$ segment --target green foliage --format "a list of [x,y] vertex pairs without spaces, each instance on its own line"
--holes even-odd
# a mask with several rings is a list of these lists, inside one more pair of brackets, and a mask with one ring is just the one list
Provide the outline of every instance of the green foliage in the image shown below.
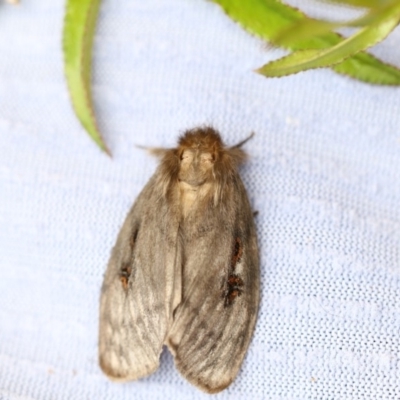
[[[384,39],[399,23],[400,13],[398,0],[336,0],[336,2],[345,3],[354,6],[369,6],[373,5],[365,16],[353,21],[338,23],[316,20],[308,17],[296,9],[276,0],[212,0],[220,5],[231,18],[239,23],[247,30],[263,39],[293,51],[290,55],[261,67],[258,71],[266,76],[282,76],[314,68],[329,66],[337,72],[365,82],[386,85],[400,85],[400,70],[382,62],[374,57],[362,51]],[[346,40],[333,30],[343,26],[357,27],[362,26],[361,30]]]
[[[326,67],[337,64],[355,54],[381,41],[398,25],[400,18],[400,6],[398,4],[386,8],[378,12],[371,12],[372,15],[368,16],[356,21],[351,21],[350,24],[340,24],[343,25],[355,25],[361,23],[365,26],[353,35],[346,39],[341,40],[338,44],[321,50],[317,49],[303,50],[295,51],[288,56],[276,61],[270,63],[261,68],[259,72],[267,76],[274,77],[282,76],[314,68]],[[300,24],[308,29],[303,30],[302,40],[324,34],[326,30],[330,30],[332,23],[321,23],[308,26],[303,20]],[[296,33],[296,29],[291,28],[289,34],[280,37],[276,42],[280,44],[283,43],[287,45],[298,40]],[[366,19],[369,23],[365,24]]]
[[[400,23],[400,0],[330,0],[330,2],[353,7],[361,7],[366,13],[358,19],[341,22],[324,21],[310,18],[298,10],[285,4],[278,0],[212,0],[222,7],[231,18],[241,24],[246,30],[275,45],[283,47],[293,51],[287,56],[271,62],[256,71],[268,77],[278,77],[320,67],[329,67],[337,72],[368,83],[387,85],[400,85],[400,70],[393,66],[386,64],[364,51],[384,39]],[[63,37],[64,60],[66,77],[73,107],[77,116],[88,133],[101,149],[108,152],[97,127],[93,109],[90,87],[92,43],[100,0],[67,0]],[[334,31],[342,27],[358,29],[351,37],[344,38]]]
[[94,115],[90,86],[91,68],[91,59],[93,38],[100,0],[67,0],[66,12],[65,16],[63,38],[64,65],[66,77],[73,107],[78,118],[86,130],[95,142],[103,151],[108,152],[99,132]]

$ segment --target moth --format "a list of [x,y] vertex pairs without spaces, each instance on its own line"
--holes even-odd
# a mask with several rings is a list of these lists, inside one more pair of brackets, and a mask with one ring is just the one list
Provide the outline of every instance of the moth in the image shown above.
[[152,150],[161,160],[157,170],[138,197],[126,218],[113,249],[104,278],[100,302],[99,345],[99,362],[102,370],[112,381],[126,381],[139,379],[154,372],[158,367],[162,349],[165,344],[174,356],[176,368],[190,382],[205,392],[215,393],[224,389],[235,379],[250,342],[256,321],[259,302],[259,257],[254,219],[245,188],[236,168],[247,158],[241,147],[250,137],[233,147],[226,147],[217,131],[210,127],[202,127],[186,131],[180,138],[177,148]]

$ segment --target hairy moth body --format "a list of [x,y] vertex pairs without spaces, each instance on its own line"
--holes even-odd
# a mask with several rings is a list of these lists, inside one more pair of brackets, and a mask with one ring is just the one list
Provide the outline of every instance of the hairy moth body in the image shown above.
[[247,158],[241,147],[244,141],[233,147],[225,147],[218,132],[209,127],[187,131],[179,140],[178,147],[171,149],[152,149],[161,159],[160,165],[133,205],[120,231],[105,274],[100,303],[99,360],[102,370],[112,379],[118,381],[134,380],[149,375],[157,369],[163,344],[167,345],[174,356],[176,367],[187,380],[208,393],[216,393],[227,387],[235,378],[248,348],[256,321],[259,301],[259,261],[256,233],[253,215],[244,186],[237,171],[238,166]]

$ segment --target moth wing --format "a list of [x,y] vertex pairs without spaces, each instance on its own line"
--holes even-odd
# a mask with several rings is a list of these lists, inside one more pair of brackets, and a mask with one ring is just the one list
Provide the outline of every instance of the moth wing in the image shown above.
[[168,319],[165,294],[166,276],[168,253],[167,249],[168,233],[168,206],[158,191],[154,176],[143,190],[127,216],[112,252],[104,278],[100,302],[99,351],[99,362],[102,369],[109,378],[119,381],[135,380],[150,374],[158,368],[160,355],[167,331]]
[[[248,348],[254,328],[259,304],[259,265],[258,250],[254,220],[245,189],[238,175],[232,178],[232,187],[219,207],[209,208],[199,216],[185,225],[184,245],[183,300],[174,312],[174,322],[168,336],[167,343],[175,358],[176,367],[184,377],[204,391],[211,393],[219,392],[228,386],[235,378]],[[193,222],[200,220],[199,225]]]

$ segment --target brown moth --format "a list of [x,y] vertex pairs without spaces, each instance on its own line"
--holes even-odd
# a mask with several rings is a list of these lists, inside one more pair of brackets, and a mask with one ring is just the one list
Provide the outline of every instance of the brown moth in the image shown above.
[[236,168],[247,158],[241,147],[249,138],[233,147],[225,147],[218,132],[209,127],[190,130],[180,137],[178,147],[171,149],[152,149],[161,159],[160,165],[133,205],[120,231],[105,274],[100,303],[99,360],[102,371],[114,381],[136,380],[153,373],[158,367],[163,344],[167,345],[175,359],[176,367],[187,380],[205,392],[215,393],[224,389],[235,379],[250,342],[256,320],[259,301],[259,261],[256,233],[253,215],[245,189]]

